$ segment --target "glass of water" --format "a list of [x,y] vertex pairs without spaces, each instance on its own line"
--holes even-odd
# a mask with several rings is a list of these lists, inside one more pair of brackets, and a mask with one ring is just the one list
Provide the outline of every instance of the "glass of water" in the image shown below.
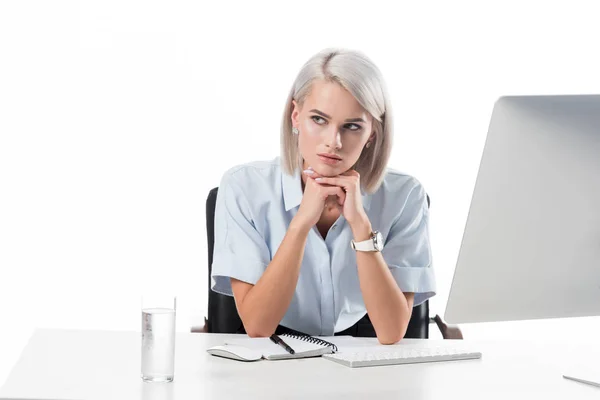
[[176,297],[163,295],[142,296],[142,336],[141,359],[141,376],[144,381],[151,382],[168,382],[172,381],[174,377],[176,310]]

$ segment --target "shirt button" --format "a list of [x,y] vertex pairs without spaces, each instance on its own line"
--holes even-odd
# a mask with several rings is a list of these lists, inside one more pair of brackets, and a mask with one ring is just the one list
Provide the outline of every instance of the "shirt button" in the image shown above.
[[336,225],[333,225],[332,228],[332,230],[336,230],[337,226],[336,228]]

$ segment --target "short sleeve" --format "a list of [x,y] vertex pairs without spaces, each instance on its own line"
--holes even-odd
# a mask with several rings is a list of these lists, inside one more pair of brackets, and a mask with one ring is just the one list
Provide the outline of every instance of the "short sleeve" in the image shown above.
[[429,218],[429,211],[427,201],[427,195],[423,187],[418,183],[411,189],[407,197],[404,205],[398,217],[393,223],[384,244],[382,254],[388,266],[400,289],[404,292],[414,292],[414,306],[419,305],[435,295],[436,289],[435,275],[432,266],[432,260],[428,226]]
[[270,252],[265,240],[256,229],[253,222],[251,210],[247,198],[233,176],[229,172],[224,175],[218,190],[215,212],[215,237],[211,275],[212,281],[212,291],[231,296],[233,295],[230,281],[230,277],[255,285],[270,262]]

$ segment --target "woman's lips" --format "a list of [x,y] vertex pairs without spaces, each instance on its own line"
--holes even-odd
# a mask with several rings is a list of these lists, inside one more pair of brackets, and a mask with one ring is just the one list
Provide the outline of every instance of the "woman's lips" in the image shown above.
[[335,165],[341,162],[341,160],[339,159],[334,158],[321,155],[318,155],[319,159],[324,163],[330,165]]

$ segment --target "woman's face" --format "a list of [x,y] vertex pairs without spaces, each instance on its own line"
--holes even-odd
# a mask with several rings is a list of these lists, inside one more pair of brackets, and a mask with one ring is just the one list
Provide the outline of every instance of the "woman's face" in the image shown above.
[[319,174],[325,176],[336,176],[347,171],[355,164],[368,140],[372,137],[372,117],[356,100],[348,91],[336,83],[319,80],[314,82],[309,94],[301,107],[293,100],[294,109],[292,113],[292,125],[299,130],[299,149],[304,160],[304,169],[311,167]]

